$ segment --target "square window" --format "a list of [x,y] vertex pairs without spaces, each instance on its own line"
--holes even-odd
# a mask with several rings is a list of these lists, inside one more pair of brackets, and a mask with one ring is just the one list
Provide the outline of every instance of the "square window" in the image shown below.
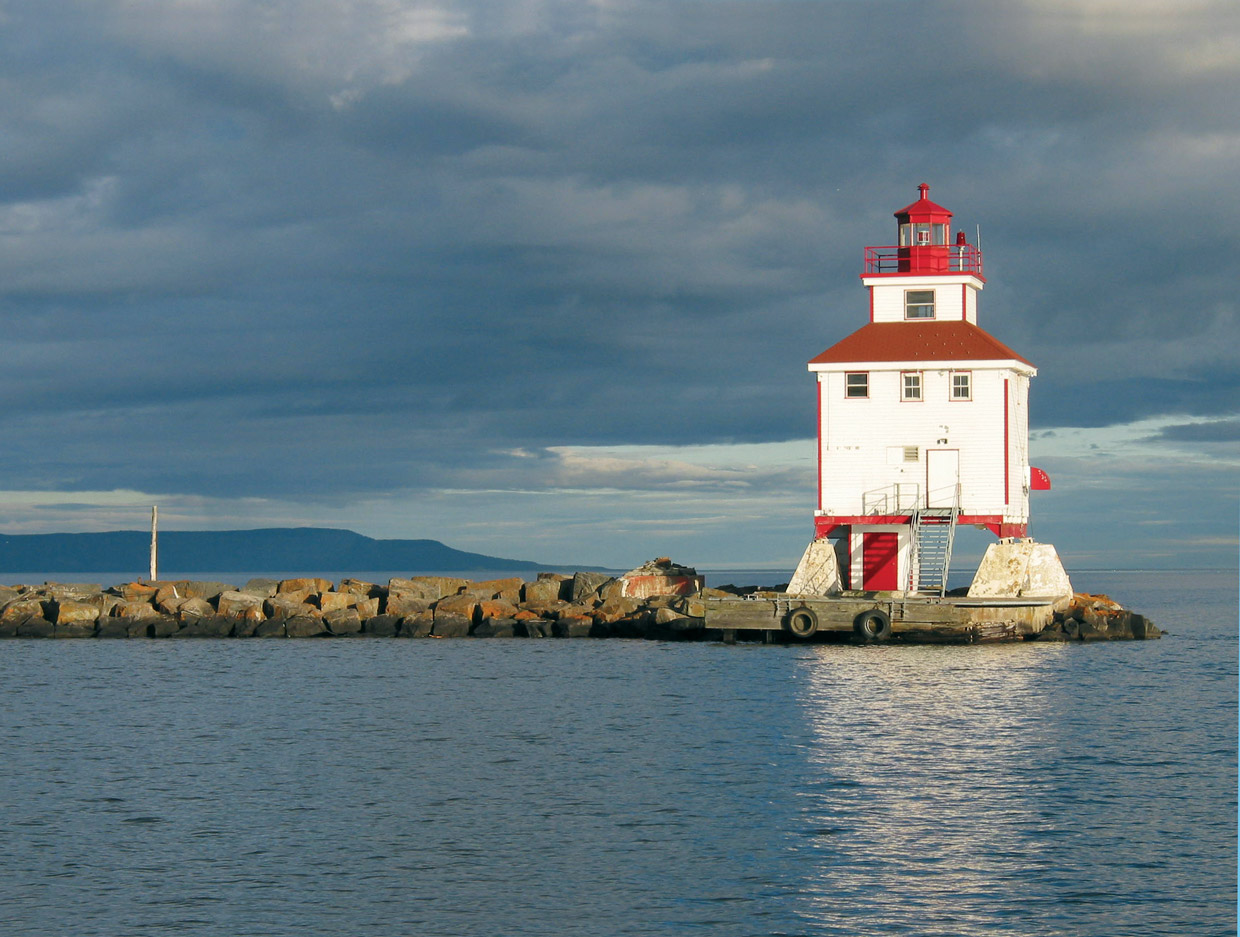
[[971,372],[952,372],[951,377],[951,400],[971,400]]
[[905,401],[918,401],[922,400],[922,376],[921,372],[903,372],[902,375],[901,399]]
[[864,398],[868,397],[868,372],[855,372],[845,374],[846,382],[845,389],[847,398]]
[[905,319],[930,319],[935,318],[935,290],[907,290]]

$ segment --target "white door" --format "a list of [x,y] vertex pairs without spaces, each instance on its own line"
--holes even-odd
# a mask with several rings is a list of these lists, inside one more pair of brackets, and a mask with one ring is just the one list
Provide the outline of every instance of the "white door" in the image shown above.
[[960,480],[959,467],[959,449],[931,449],[926,451],[927,463],[927,507],[951,507],[955,504],[956,490]]

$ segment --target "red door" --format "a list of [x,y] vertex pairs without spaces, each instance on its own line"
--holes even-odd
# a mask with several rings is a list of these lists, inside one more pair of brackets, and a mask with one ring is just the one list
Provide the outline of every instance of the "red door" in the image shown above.
[[898,532],[864,532],[863,536],[862,549],[863,583],[862,588],[867,591],[898,590]]

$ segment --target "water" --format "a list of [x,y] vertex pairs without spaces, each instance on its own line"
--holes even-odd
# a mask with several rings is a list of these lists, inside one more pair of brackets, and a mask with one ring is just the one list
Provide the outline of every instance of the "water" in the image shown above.
[[1160,642],[972,647],[733,646],[625,641],[11,641],[0,644],[5,713],[0,728],[0,931],[7,935],[685,935],[1216,935],[1236,932],[1236,676],[1235,573],[1078,574],[1077,588],[1111,592],[1174,633]]

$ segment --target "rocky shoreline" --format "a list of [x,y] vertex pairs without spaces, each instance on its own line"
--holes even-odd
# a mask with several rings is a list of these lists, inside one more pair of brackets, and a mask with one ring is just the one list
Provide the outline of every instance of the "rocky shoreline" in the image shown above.
[[[435,576],[390,579],[386,586],[349,578],[336,583],[320,578],[255,579],[238,588],[228,583],[197,581],[132,582],[108,588],[92,583],[51,583],[0,587],[0,638],[306,638],[331,637],[448,638],[580,638],[717,639],[720,633],[705,629],[701,599],[753,592],[753,588],[708,589],[691,580],[689,594],[649,594],[650,588],[633,589],[633,581],[592,571],[567,575],[540,572],[534,581],[512,578],[481,581]],[[1151,622],[1103,596],[1076,595],[1071,606],[1057,613],[1053,624],[1035,637],[1040,640],[1079,641],[1155,638],[1162,634]],[[670,589],[686,585],[684,579],[667,581]]]

